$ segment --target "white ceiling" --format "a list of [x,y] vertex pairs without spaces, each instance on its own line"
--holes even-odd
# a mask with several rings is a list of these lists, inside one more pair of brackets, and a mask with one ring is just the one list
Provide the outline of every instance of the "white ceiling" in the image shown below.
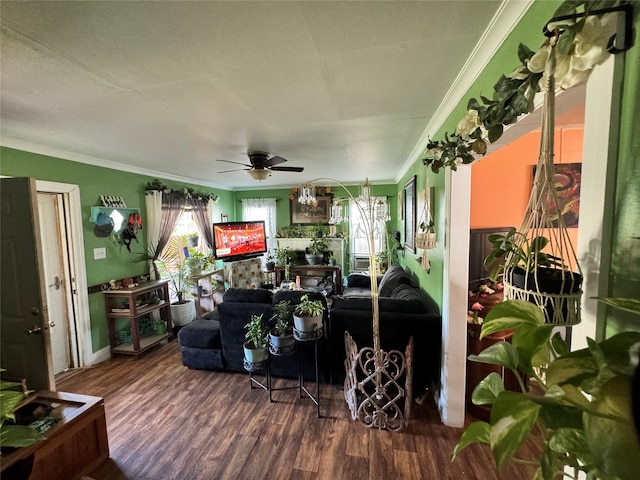
[[[497,0],[488,1],[282,2],[201,1],[147,2],[9,2],[1,1],[1,145],[90,163],[217,187],[234,188],[286,186],[320,177],[336,177],[347,183],[359,183],[365,175],[374,182],[395,182],[425,136],[426,129],[497,12],[504,6]],[[260,185],[243,172],[217,174],[234,166],[215,159],[244,162],[250,150],[263,150],[290,160],[284,165],[305,167],[303,174],[276,172]]]

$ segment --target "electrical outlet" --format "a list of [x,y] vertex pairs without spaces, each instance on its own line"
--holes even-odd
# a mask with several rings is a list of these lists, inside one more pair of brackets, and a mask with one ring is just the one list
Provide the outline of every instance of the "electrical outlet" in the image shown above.
[[93,252],[94,254],[94,260],[103,259],[107,258],[106,257],[106,248],[104,247],[100,247],[102,248],[94,248]]

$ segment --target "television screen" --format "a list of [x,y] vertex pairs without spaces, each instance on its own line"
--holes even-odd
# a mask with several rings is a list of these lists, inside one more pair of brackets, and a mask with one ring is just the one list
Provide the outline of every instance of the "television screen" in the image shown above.
[[225,260],[237,260],[249,257],[257,256],[267,251],[267,245],[264,221],[241,221],[239,222],[231,222],[217,223],[213,225],[214,252],[216,259]]

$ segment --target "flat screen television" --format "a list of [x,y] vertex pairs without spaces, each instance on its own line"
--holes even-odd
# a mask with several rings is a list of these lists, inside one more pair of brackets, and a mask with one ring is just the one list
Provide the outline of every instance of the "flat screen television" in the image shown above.
[[224,261],[231,261],[258,256],[267,251],[267,243],[265,225],[265,221],[241,221],[235,222],[214,223],[213,228],[214,252],[215,258]]

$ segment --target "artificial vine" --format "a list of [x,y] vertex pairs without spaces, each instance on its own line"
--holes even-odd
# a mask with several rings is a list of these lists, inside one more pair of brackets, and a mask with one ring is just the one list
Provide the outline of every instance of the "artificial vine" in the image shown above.
[[150,191],[160,191],[167,194],[182,195],[187,199],[196,199],[205,202],[212,201],[216,203],[220,200],[220,196],[212,193],[205,193],[197,192],[192,188],[185,188],[181,190],[175,190],[171,189],[156,179],[152,181],[147,183],[145,187],[145,192]]
[[611,7],[626,3],[622,1],[608,2],[600,0],[567,0],[554,12],[554,17],[584,12],[585,16],[577,21],[556,25],[553,37],[547,40],[536,53],[521,42],[518,49],[518,55],[521,65],[509,75],[502,75],[493,88],[493,98],[480,95],[480,100],[471,97],[467,104],[467,114],[458,124],[454,134],[444,133],[444,140],[429,140],[422,162],[436,174],[445,166],[455,171],[458,164],[469,164],[476,160],[477,156],[487,153],[487,144],[496,142],[502,135],[506,126],[515,123],[520,116],[533,111],[535,94],[541,90],[540,85],[544,83],[544,66],[551,42],[557,42],[557,56],[556,83],[559,88],[566,89],[587,78],[594,66],[603,62],[608,57],[607,42],[615,30],[615,22],[611,20],[612,14],[597,16],[586,16],[590,12],[605,7]]

